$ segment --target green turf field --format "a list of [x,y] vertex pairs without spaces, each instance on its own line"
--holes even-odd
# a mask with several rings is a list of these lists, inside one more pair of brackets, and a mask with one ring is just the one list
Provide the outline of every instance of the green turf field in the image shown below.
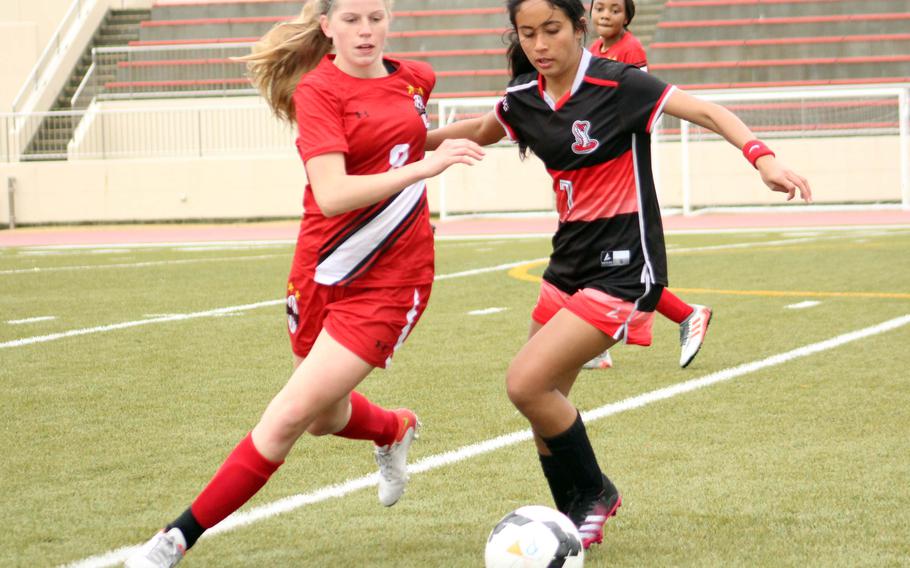
[[[633,408],[617,405],[587,425],[602,465],[624,494],[624,505],[606,527],[605,543],[589,552],[585,566],[910,566],[910,264],[910,263],[910,228],[828,232],[767,232],[669,236],[671,285],[685,300],[712,305],[716,314],[705,347],[688,370],[678,368],[677,326],[658,317],[652,348],[616,347],[613,370],[583,372],[572,397],[586,411],[735,368],[728,380]],[[185,508],[287,378],[291,368],[282,296],[293,246],[277,244],[251,247],[186,246],[79,249],[0,249],[0,382],[4,420],[0,429],[1,567],[61,566],[104,555],[78,566],[114,566],[124,547],[137,545]],[[443,463],[437,456],[527,428],[504,394],[503,379],[509,360],[522,344],[542,267],[538,264],[447,278],[436,283],[428,311],[389,371],[374,372],[361,389],[378,404],[413,407],[425,425],[410,461],[421,465],[402,501],[390,510],[379,506],[372,486],[301,505],[274,516],[274,503],[370,475],[375,468],[368,443],[304,437],[266,488],[243,510],[263,513],[248,524],[202,539],[181,567],[307,566],[480,567],[487,533],[503,514],[521,505],[550,502],[530,441]],[[437,248],[439,275],[539,259],[550,252],[546,238],[439,241]],[[892,329],[851,342],[844,335],[903,317]],[[808,355],[793,350],[837,337]],[[505,308],[496,314],[468,315],[489,308]]]

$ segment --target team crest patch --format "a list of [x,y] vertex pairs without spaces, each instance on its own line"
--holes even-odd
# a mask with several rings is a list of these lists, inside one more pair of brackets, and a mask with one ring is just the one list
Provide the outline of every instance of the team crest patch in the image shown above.
[[600,143],[598,140],[591,138],[589,133],[591,128],[591,123],[588,121],[579,121],[574,122],[572,128],[572,133],[576,141],[572,146],[572,151],[577,154],[581,155],[593,153],[599,147]]
[[415,109],[423,121],[428,130],[431,126],[430,121],[427,113],[425,99],[425,90],[421,87],[414,87],[410,85],[408,87],[408,94],[413,97]]

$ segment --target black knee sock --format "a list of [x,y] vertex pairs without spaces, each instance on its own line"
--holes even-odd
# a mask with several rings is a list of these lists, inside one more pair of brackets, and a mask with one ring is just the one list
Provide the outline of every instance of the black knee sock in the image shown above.
[[596,494],[604,490],[603,475],[597,461],[583,422],[579,413],[574,423],[564,432],[552,438],[544,440],[552,455],[562,466],[563,470],[569,475],[576,490],[579,494]]
[[166,527],[165,531],[169,530],[172,528],[178,528],[182,533],[186,541],[186,546],[187,550],[192,547],[201,536],[205,530],[194,517],[190,508],[188,508],[174,521]]
[[567,513],[575,494],[574,484],[572,478],[561,464],[558,459],[551,455],[538,454],[543,471],[547,481],[557,509],[561,512]]

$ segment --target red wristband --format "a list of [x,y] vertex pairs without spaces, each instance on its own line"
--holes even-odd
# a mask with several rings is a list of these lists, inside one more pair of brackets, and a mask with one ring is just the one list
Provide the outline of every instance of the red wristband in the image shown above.
[[743,147],[742,150],[744,156],[752,165],[752,166],[757,168],[756,161],[761,157],[769,155],[776,156],[776,155],[763,141],[756,139],[746,143]]

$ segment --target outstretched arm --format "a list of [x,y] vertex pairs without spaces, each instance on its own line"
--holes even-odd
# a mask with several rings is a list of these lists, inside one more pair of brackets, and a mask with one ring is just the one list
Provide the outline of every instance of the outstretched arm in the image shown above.
[[[723,106],[696,98],[676,88],[663,108],[665,113],[701,126],[723,136],[726,140],[739,149],[743,149],[747,143],[757,143],[764,147],[752,132],[738,117]],[[808,203],[812,203],[812,194],[808,181],[779,162],[773,154],[768,153],[755,160],[754,164],[760,173],[763,181],[771,190],[788,194],[788,200],[792,200],[798,192],[803,200]]]
[[439,147],[444,140],[465,138],[474,142],[479,145],[484,146],[496,143],[505,136],[505,131],[496,118],[494,112],[488,112],[484,116],[452,123],[444,127],[430,131],[427,136],[426,151],[432,151]]
[[384,173],[368,175],[351,175],[347,174],[344,154],[336,152],[315,156],[306,161],[306,170],[315,200],[325,216],[330,217],[376,203],[423,179],[435,176],[454,164],[472,165],[483,158],[484,152],[478,145],[469,140],[446,140],[433,155],[422,160],[400,167],[395,167]]

